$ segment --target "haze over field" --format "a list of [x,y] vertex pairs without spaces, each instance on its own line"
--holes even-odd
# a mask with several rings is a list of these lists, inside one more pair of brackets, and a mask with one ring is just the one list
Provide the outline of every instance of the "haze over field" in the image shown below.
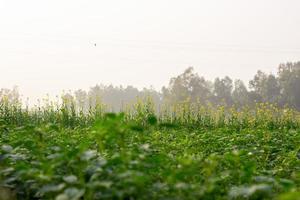
[[251,200],[300,200],[300,7],[300,0],[48,0],[0,0],[0,200],[96,200],[109,199],[128,200],[169,199],[192,200],[207,199],[230,200],[240,199]]
[[228,75],[233,78],[240,78],[246,81],[250,80],[258,69],[268,72],[275,72],[278,64],[288,61],[292,62],[300,60],[300,11],[300,2],[296,0],[250,0],[164,1],[159,0],[147,1],[136,0],[120,1],[100,1],[92,0],[88,1],[64,0],[0,0],[0,67],[1,71],[0,80],[0,86],[10,88],[14,85],[18,85],[22,94],[33,99],[43,96],[47,93],[58,94],[64,89],[86,89],[98,83],[120,85],[133,85],[139,88],[152,86],[159,90],[163,85],[167,85],[170,78],[180,73],[189,66],[194,66],[196,72],[212,80],[217,76],[221,77]]

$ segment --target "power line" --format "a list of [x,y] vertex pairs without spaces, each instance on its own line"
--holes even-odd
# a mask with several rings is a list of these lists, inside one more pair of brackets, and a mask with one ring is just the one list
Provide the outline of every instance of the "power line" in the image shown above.
[[[183,50],[196,51],[219,52],[226,52],[249,53],[257,52],[262,53],[300,53],[300,47],[281,46],[259,45],[247,45],[230,43],[223,43],[201,42],[182,42],[170,41],[148,40],[120,39],[118,38],[104,38],[102,39],[93,39],[93,41],[88,41],[87,43],[99,44],[110,46],[114,46],[130,48],[139,49],[167,50]],[[80,41],[80,44],[84,43],[84,41],[92,37],[83,37],[80,35],[61,35],[57,36],[43,35],[23,34],[22,38],[26,37],[32,40],[42,40],[62,42],[71,42],[75,44],[73,45],[79,44],[75,41]],[[14,37],[11,39],[16,39],[13,35],[8,37]],[[101,45],[98,46],[101,47]]]

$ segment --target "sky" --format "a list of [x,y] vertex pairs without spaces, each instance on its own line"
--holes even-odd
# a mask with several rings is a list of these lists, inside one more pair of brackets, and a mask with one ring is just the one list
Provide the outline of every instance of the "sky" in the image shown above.
[[53,95],[58,94],[65,90],[86,89],[97,84],[132,85],[140,88],[152,86],[159,90],[163,86],[168,84],[170,78],[181,73],[189,66],[193,66],[198,74],[212,80],[216,77],[223,77],[227,75],[235,79],[239,78],[247,82],[255,75],[256,71],[260,69],[268,73],[276,73],[279,63],[300,61],[300,0],[153,0],[149,1],[143,0],[6,0],[0,0],[0,88],[11,88],[16,84],[24,96],[32,99],[39,98],[47,94]]

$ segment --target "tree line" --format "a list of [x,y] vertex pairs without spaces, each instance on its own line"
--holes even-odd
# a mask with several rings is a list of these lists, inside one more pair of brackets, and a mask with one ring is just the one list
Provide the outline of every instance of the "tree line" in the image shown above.
[[188,68],[180,75],[171,79],[168,87],[162,88],[162,93],[164,100],[170,102],[170,103],[183,101],[188,98],[192,102],[198,101],[204,104],[210,103],[218,105],[222,105],[222,104],[230,106],[234,105],[239,106],[251,105],[262,102],[267,102],[281,106],[288,106],[300,110],[300,62],[290,63],[280,64],[278,68],[277,74],[268,74],[259,70],[255,75],[252,80],[249,81],[248,86],[241,80],[233,80],[227,76],[223,78],[217,78],[213,81],[208,81],[203,77],[194,72],[192,67]]
[[[132,86],[122,87],[124,86],[102,85],[97,85],[86,91],[80,89],[73,92],[67,92],[62,95],[62,99],[74,102],[81,108],[87,110],[91,107],[95,106],[100,102],[108,105],[111,111],[119,111],[125,109],[126,105],[133,103],[139,98],[151,97],[152,101],[158,106],[164,104],[170,105],[182,102],[198,103],[204,105],[210,104],[214,105],[235,106],[239,107],[248,106],[252,106],[257,103],[268,102],[282,107],[286,106],[300,110],[300,62],[291,63],[280,64],[276,74],[268,74],[259,70],[247,85],[241,80],[234,80],[227,76],[221,78],[217,78],[213,81],[208,80],[194,71],[193,67],[189,67],[181,74],[170,79],[168,86],[163,87],[160,92],[152,88],[146,88],[139,90]],[[0,98],[6,97],[12,101],[18,100],[20,96],[14,87],[13,91],[5,89],[0,90]]]

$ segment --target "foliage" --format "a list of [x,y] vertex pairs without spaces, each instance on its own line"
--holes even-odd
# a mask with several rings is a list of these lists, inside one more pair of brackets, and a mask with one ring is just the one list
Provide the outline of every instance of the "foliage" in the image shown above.
[[235,80],[233,85],[233,80],[227,76],[223,78],[216,78],[214,82],[210,82],[192,71],[194,68],[190,67],[178,76],[171,79],[168,87],[162,90],[163,101],[170,103],[179,103],[188,100],[194,102],[194,103],[200,101],[202,105],[206,105],[209,103],[216,105],[222,105],[231,106],[233,105],[241,107],[246,106],[252,106],[256,104],[253,102],[262,103],[269,103],[276,104],[282,107],[287,106],[300,110],[300,62],[296,63],[292,63],[280,64],[277,76],[272,74],[267,74],[261,71],[259,71],[249,83],[249,91],[241,80]]
[[80,112],[73,100],[66,98],[62,104],[50,103],[46,106],[33,109],[25,109],[18,103],[14,104],[3,100],[0,106],[0,199],[54,199],[58,200],[73,199],[196,199],[299,199],[300,185],[300,114],[290,108],[281,109],[271,104],[265,103],[257,104],[254,108],[244,107],[242,109],[210,106],[185,101],[179,104],[164,107],[159,114],[155,114],[155,105],[149,98],[140,99],[123,113],[107,113],[105,105],[97,104],[85,113]]

